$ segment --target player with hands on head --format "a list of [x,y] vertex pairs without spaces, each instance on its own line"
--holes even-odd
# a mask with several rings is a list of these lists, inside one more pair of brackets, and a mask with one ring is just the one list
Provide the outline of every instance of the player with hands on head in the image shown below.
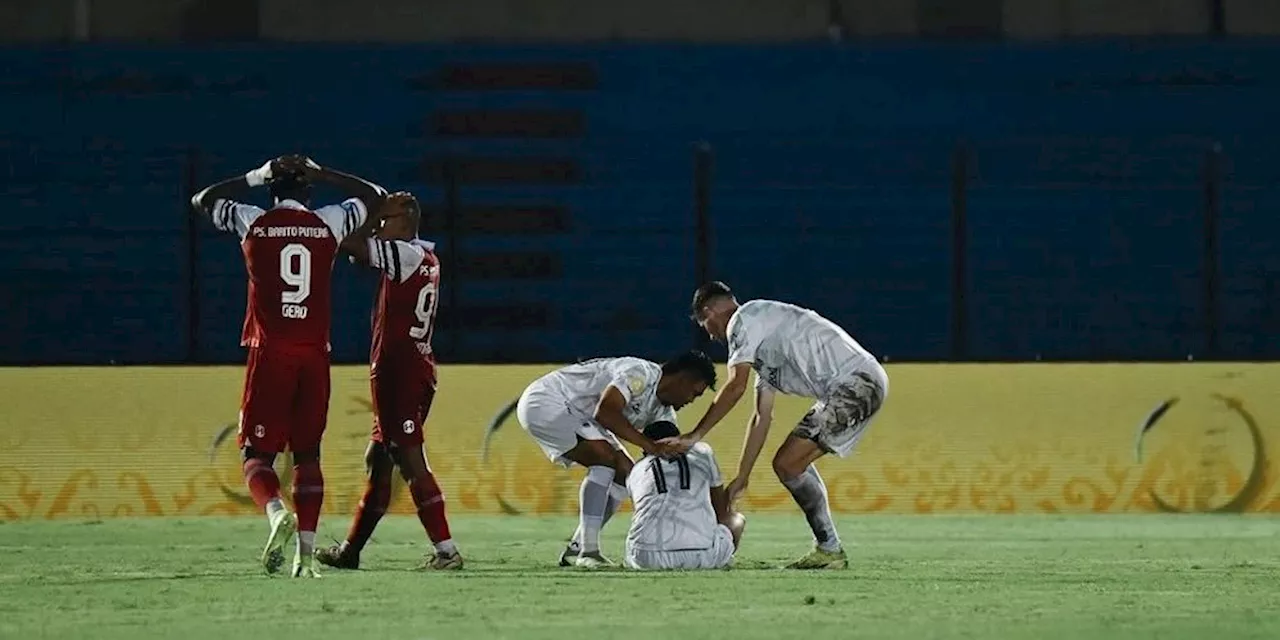
[[[725,568],[730,565],[745,528],[745,518],[731,507],[713,451],[706,442],[698,442],[687,453],[667,459],[646,455],[635,464],[628,477],[627,484],[634,510],[626,542],[625,566],[634,569],[680,570]],[[675,423],[662,421],[648,425],[644,430],[645,436],[658,441],[680,435]]]
[[418,237],[422,212],[418,200],[408,192],[390,193],[381,209],[366,224],[345,239],[340,247],[358,263],[381,271],[374,310],[370,360],[370,381],[374,412],[372,432],[365,454],[367,484],[345,541],[316,551],[317,561],[341,569],[358,569],[361,552],[390,504],[393,474],[397,467],[407,483],[420,520],[435,549],[425,566],[429,569],[461,569],[464,560],[453,542],[446,515],[444,497],[424,453],[424,429],[435,396],[437,377],[432,341],[440,280],[440,265],[433,244]]
[[675,422],[675,412],[715,386],[716,373],[713,361],[700,351],[689,351],[661,364],[634,357],[599,358],[560,368],[535,380],[524,390],[517,404],[517,419],[551,461],[566,467],[576,463],[588,469],[580,488],[580,524],[560,557],[560,565],[595,568],[613,565],[599,552],[600,531],[628,495],[625,483],[633,463],[619,439],[639,447],[645,454],[663,457],[676,454],[673,446],[657,443],[635,427],[660,421]]
[[825,454],[847,457],[855,448],[875,414],[880,410],[888,391],[888,376],[878,361],[838,325],[811,310],[773,300],[753,300],[740,304],[726,283],[708,282],[694,292],[691,317],[715,340],[728,342],[728,378],[703,417],[689,434],[665,441],[686,451],[702,439],[729,413],[745,392],[752,369],[756,372],[755,405],[748,427],[737,476],[728,486],[729,500],[736,500],[747,488],[751,472],[761,452],[771,424],[775,395],[779,392],[817,400],[773,456],[772,469],[804,513],[815,538],[815,550],[789,565],[793,569],[847,568],[847,558],[830,513],[827,489],[814,463]]
[[[298,535],[292,576],[317,577],[313,560],[314,539],[324,495],[324,481],[320,465],[320,445],[326,425],[330,391],[329,365],[332,269],[341,241],[367,221],[369,210],[380,208],[386,190],[361,178],[321,166],[301,155],[280,156],[249,172],[218,182],[191,197],[193,209],[210,218],[217,229],[238,236],[249,280],[247,304],[240,342],[248,351],[237,438],[243,454],[244,479],[256,505],[266,511],[270,532],[260,559],[267,573],[278,573],[284,562],[285,547]],[[287,448],[292,452],[294,464],[293,503],[296,514],[288,510],[281,499],[279,478],[273,466],[277,455]],[[328,183],[351,196],[338,204],[310,209],[312,186],[318,183]],[[267,186],[274,204],[267,210],[234,199],[256,187]]]

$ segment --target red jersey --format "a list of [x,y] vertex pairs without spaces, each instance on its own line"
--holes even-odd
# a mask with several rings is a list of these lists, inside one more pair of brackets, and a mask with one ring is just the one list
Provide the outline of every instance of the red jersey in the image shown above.
[[331,322],[331,289],[332,269],[341,239],[363,223],[367,213],[364,203],[354,198],[337,205],[331,205],[312,211],[295,201],[285,200],[267,212],[256,206],[225,200],[216,201],[211,211],[214,223],[219,229],[239,234],[249,280],[246,311],[241,340],[242,346],[254,348],[268,346],[328,348]]
[[440,267],[433,243],[417,239],[410,241],[369,239],[370,265],[383,271],[373,315],[373,330],[370,361],[376,374],[379,361],[390,360],[400,361],[409,353],[427,363],[434,363],[434,357],[431,345],[438,299]]

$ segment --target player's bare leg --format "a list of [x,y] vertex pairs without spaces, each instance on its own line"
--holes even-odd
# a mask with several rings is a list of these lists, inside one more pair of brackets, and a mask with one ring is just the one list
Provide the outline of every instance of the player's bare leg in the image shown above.
[[257,506],[265,510],[270,528],[268,540],[259,559],[267,573],[272,574],[279,572],[284,562],[284,549],[292,540],[297,528],[297,518],[286,508],[280,494],[280,483],[279,478],[273,467],[275,454],[254,451],[251,447],[246,446],[243,451],[244,460],[243,471],[246,485]]
[[319,447],[294,452],[294,476],[293,499],[297,514],[297,545],[292,576],[297,577],[319,577],[314,565],[314,548],[316,531],[324,496],[324,481],[319,461]]
[[789,564],[787,568],[806,569],[831,569],[847,567],[847,557],[841,545],[830,511],[827,489],[814,463],[826,453],[815,441],[792,434],[778,450],[773,460],[773,468],[777,476],[803,511],[814,535],[815,549],[805,556]]
[[315,550],[315,557],[319,562],[331,567],[343,569],[359,569],[360,555],[380,520],[385,515],[390,503],[395,464],[384,443],[370,442],[365,453],[366,472],[367,478],[365,490],[345,539],[342,543]]
[[445,498],[429,466],[422,446],[399,447],[393,445],[391,451],[403,477],[408,484],[419,519],[436,551],[428,558],[425,568],[436,570],[454,570],[463,568],[463,559],[452,539],[445,510]]
[[586,440],[580,438],[574,448],[564,454],[564,458],[586,467],[587,471],[580,488],[580,551],[573,565],[585,568],[596,568],[613,566],[613,562],[607,559],[601,554],[599,546],[600,533],[608,507],[611,486],[614,482],[617,460],[614,448],[610,442],[602,440]]
[[[620,507],[629,498],[629,493],[626,487],[626,480],[632,469],[634,462],[626,451],[615,450],[615,472],[613,481],[609,488],[609,495],[604,516],[601,527],[605,526]],[[580,524],[571,537],[569,543],[562,552],[559,558],[559,565],[563,567],[572,566],[581,552],[582,528]]]

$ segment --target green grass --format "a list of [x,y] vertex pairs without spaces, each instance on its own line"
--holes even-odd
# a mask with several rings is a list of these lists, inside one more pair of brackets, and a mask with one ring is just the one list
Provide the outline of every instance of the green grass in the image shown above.
[[[154,519],[0,524],[0,638],[363,638],[489,639],[494,638],[763,638],[1092,638],[1280,638],[1280,563],[1277,558],[1280,519],[1206,516],[978,517],[841,517],[853,561],[848,571],[805,573],[773,568],[807,549],[807,532],[800,516],[754,516],[735,570],[699,573],[640,574],[620,571],[590,573],[552,566],[572,520],[560,518],[456,517],[453,530],[469,562],[465,572],[443,575],[410,571],[426,547],[416,519],[389,517],[364,555],[363,571],[328,571],[321,581],[299,581],[261,576],[253,561],[266,532],[265,519]],[[625,519],[606,529],[605,552],[619,558]],[[321,538],[339,533],[347,522],[332,517],[322,524]]]

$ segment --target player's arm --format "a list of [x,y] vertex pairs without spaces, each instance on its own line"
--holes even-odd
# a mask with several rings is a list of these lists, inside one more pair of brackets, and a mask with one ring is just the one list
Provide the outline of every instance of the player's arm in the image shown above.
[[381,207],[372,211],[365,219],[352,233],[344,237],[340,245],[340,250],[350,255],[354,262],[364,266],[370,266],[376,242],[372,238],[385,214],[385,207]]
[[207,215],[211,214],[214,206],[219,200],[231,200],[248,192],[251,188],[262,185],[270,179],[277,160],[271,160],[260,167],[250,171],[243,175],[226,179],[209,186],[195,194],[191,199],[192,206],[195,211]]
[[310,159],[305,159],[304,174],[314,183],[324,183],[329,184],[351,197],[357,198],[365,205],[365,209],[370,212],[375,212],[380,210],[388,192],[379,185],[358,176],[319,165]]
[[770,430],[776,391],[766,384],[760,383],[756,388],[755,405],[744,440],[737,476],[730,484],[727,492],[730,503],[748,487],[750,475],[760,455]]
[[717,393],[711,405],[695,427],[685,438],[690,441],[690,444],[701,441],[734,408],[745,392],[751,372],[751,363],[744,362],[728,367],[728,378],[722,387]]
[[623,412],[626,406],[627,401],[622,392],[616,386],[610,385],[601,395],[597,404],[593,417],[597,423],[624,440],[639,447],[647,454],[653,454],[658,455],[666,451],[634,427],[625,416]]

